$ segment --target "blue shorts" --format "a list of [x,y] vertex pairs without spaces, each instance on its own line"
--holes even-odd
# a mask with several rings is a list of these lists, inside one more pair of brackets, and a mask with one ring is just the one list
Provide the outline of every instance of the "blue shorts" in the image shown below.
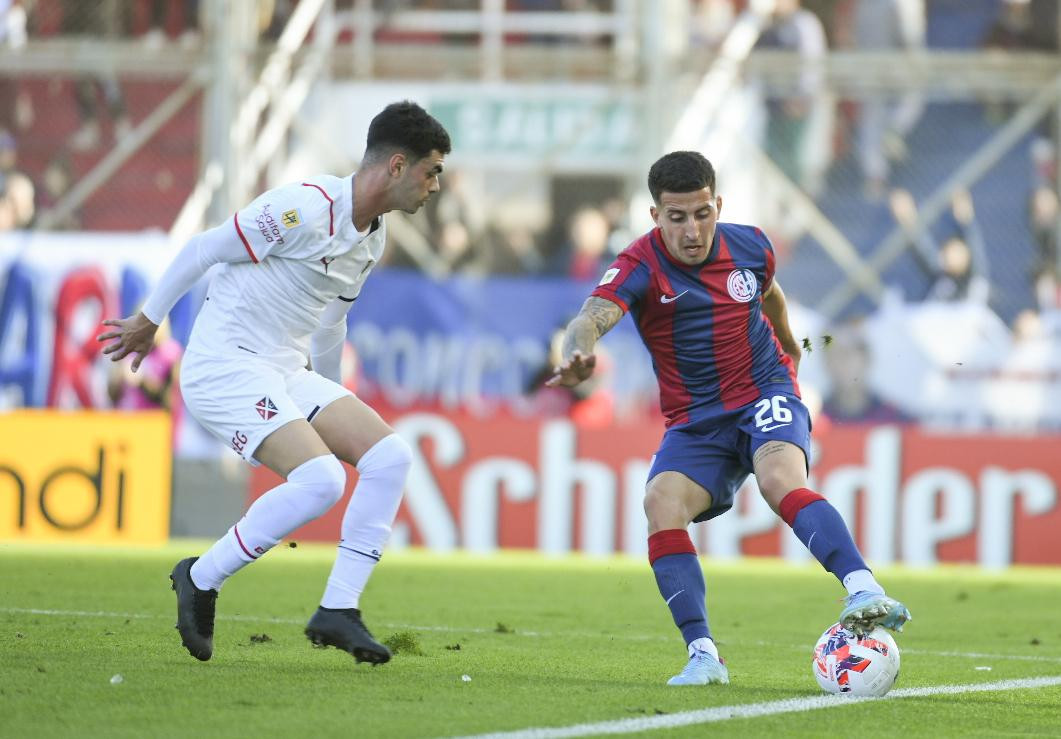
[[811,423],[807,409],[796,395],[777,394],[767,396],[731,412],[668,429],[655,456],[648,477],[649,481],[663,471],[678,471],[711,493],[712,506],[694,518],[695,522],[704,521],[722,514],[732,507],[736,493],[753,469],[753,457],[759,447],[770,441],[790,442],[801,448],[809,464]]

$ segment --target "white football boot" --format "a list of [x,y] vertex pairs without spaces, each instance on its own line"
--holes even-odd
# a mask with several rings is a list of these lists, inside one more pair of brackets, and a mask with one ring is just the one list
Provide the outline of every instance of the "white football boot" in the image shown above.
[[668,680],[668,685],[704,685],[712,683],[723,684],[729,684],[728,670],[721,658],[716,658],[708,652],[698,649],[693,649],[689,661],[684,669],[677,675]]
[[859,635],[869,633],[878,625],[894,631],[901,632],[905,623],[913,618],[904,604],[883,594],[870,591],[860,591],[845,598],[845,607],[840,615],[839,620],[843,627]]

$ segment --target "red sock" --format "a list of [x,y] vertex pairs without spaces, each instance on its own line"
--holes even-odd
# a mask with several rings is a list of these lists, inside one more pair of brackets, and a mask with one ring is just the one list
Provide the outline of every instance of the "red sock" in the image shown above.
[[825,500],[821,495],[807,488],[799,488],[788,493],[782,500],[779,506],[779,513],[783,520],[792,528],[796,516],[803,508],[812,503],[821,500]]
[[659,531],[649,536],[648,540],[650,564],[654,564],[656,560],[661,557],[673,554],[696,554],[696,550],[686,529],[669,529]]

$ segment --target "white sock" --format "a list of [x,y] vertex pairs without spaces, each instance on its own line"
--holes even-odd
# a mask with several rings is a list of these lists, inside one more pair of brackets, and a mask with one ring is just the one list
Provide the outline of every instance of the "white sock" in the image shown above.
[[708,653],[717,660],[719,659],[718,650],[712,639],[708,637],[703,637],[695,640],[688,645],[689,656],[692,657],[695,651],[699,651]]
[[321,603],[321,607],[337,609],[358,608],[360,596],[374,567],[378,563],[399,507],[408,471],[412,461],[412,452],[407,443],[394,433],[375,443],[360,459],[357,466],[360,475],[342,522],[341,538],[336,557]]
[[219,589],[224,581],[238,570],[256,560],[291,532],[323,514],[341,498],[345,488],[345,471],[338,459],[330,454],[310,459],[291,471],[286,482],[270,490],[253,503],[242,519],[193,564],[190,573],[193,583],[200,589]]
[[884,589],[880,586],[871,572],[867,569],[860,569],[852,572],[843,578],[843,584],[850,595],[863,591],[868,591],[881,594],[885,593]]

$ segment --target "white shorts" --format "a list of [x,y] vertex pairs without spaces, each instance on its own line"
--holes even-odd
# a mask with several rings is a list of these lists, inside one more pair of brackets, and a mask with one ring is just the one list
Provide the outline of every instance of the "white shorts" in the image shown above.
[[337,399],[354,394],[346,388],[316,373],[303,368],[290,371],[264,360],[251,357],[246,358],[218,357],[188,351],[183,358],[180,371],[180,385],[184,403],[194,418],[205,428],[254,466],[260,465],[253,454],[264,439],[285,424],[298,419],[312,420],[318,412]]

